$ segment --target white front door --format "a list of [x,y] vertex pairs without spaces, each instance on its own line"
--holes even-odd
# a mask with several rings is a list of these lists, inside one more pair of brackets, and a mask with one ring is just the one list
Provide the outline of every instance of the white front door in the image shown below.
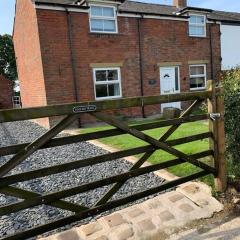
[[[161,92],[160,90],[161,95],[171,94],[178,93],[180,92],[179,69],[179,67],[160,67],[160,86]],[[167,107],[181,108],[181,106],[180,102],[174,102],[170,103],[162,104],[161,107],[162,110]]]

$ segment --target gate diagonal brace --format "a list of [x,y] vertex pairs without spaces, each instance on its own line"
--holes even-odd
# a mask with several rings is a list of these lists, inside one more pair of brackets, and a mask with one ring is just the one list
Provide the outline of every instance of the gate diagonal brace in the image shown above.
[[58,134],[68,126],[75,120],[80,116],[77,114],[75,115],[70,115],[65,118],[55,126],[37,139],[21,150],[16,154],[6,163],[2,166],[0,168],[0,177],[2,177],[12,170],[13,169],[18,165],[22,163],[24,160],[30,156],[40,148],[46,144],[54,137]]
[[[21,189],[16,187],[8,186],[9,187],[4,187],[0,189],[0,193],[4,194],[5,195],[11,196],[22,199],[27,200],[34,198],[44,196],[40,194],[30,191],[23,189]],[[73,203],[66,201],[62,200],[58,200],[48,204],[47,205],[65,210],[73,212],[81,212],[81,211],[89,209],[89,208],[84,206]]]
[[157,140],[133,128],[130,128],[126,123],[122,122],[111,116],[105,115],[107,114],[97,113],[93,113],[94,116],[103,121],[128,133],[137,138],[149,143],[158,149],[161,149],[171,154],[197,166],[205,170],[210,172],[214,172],[214,170],[209,166],[193,158],[174,148],[168,145],[164,142],[160,142]]
[[[124,182],[119,182],[114,185],[95,205],[95,206],[103,204],[107,202],[124,184]],[[151,151],[147,152],[132,166],[131,170],[134,169],[140,168],[147,160],[156,150]],[[190,115],[194,109],[198,108],[202,103],[202,100],[195,100],[190,107],[183,112],[180,116],[179,119],[186,117]],[[165,134],[161,137],[160,137],[159,141],[166,141],[177,129],[181,124],[176,124],[178,125],[174,125],[167,130]]]

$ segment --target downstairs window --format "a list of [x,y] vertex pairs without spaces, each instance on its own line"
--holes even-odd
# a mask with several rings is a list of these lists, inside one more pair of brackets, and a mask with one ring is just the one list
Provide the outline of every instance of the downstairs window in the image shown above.
[[94,74],[95,97],[96,100],[103,99],[108,99],[119,98],[122,96],[121,91],[121,81],[120,68],[97,68],[93,70]]
[[206,89],[206,65],[190,65],[190,90]]

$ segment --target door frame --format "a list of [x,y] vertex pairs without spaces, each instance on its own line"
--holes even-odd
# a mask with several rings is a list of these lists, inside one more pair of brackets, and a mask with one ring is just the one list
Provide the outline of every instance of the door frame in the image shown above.
[[[163,66],[161,67],[160,65],[159,70],[159,76],[160,80],[159,78],[160,84],[160,94],[163,95],[167,95],[163,93],[162,94],[161,89],[162,89],[161,86],[161,69],[176,68],[178,69],[178,82],[179,90],[176,91],[176,84],[175,85],[175,90],[173,94],[179,93],[181,92],[180,73],[180,66],[176,65],[177,66]],[[175,78],[175,83],[176,83],[176,79]]]
[[[177,73],[178,71],[178,84],[179,88],[180,89],[176,90],[176,75],[175,78],[175,89],[174,93],[171,94],[176,94],[181,92],[181,88],[180,73],[180,66],[176,65],[171,65],[173,66],[167,66],[159,67],[159,75],[160,87],[159,91],[160,89],[160,95],[167,95],[167,92],[166,94],[162,93],[161,82],[161,69],[174,68],[174,71],[176,67],[178,69]],[[164,104],[161,104],[161,112],[163,112],[164,106]],[[181,102],[177,102],[179,103],[179,107],[181,110]]]

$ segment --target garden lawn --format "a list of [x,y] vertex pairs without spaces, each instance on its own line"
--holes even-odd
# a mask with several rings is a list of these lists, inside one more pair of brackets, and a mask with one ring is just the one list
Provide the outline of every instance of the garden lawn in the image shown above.
[[[108,145],[122,150],[127,149],[143,146],[148,144],[130,135],[127,134],[123,135],[99,139],[100,143],[101,142]],[[197,134],[201,133],[208,132],[208,121],[199,121],[197,122],[183,124],[173,133],[169,139],[176,139]],[[202,139],[204,140],[195,141],[190,143],[179,145],[173,147],[187,154],[191,154],[200,152],[209,149],[209,139]],[[200,170],[198,168],[188,163],[186,163],[179,165],[175,166],[168,169],[170,172],[178,176],[184,176],[195,173]],[[149,159],[148,161],[153,164],[154,164],[177,158],[161,150],[157,150]],[[145,131],[143,132],[156,139],[158,139],[166,132],[169,127],[160,128]],[[111,126],[100,126],[96,127],[81,129],[81,133],[95,132],[103,130],[111,129]],[[202,179],[203,181],[212,186],[213,186],[213,179],[210,175]],[[148,120],[139,122],[135,122],[132,124],[146,123],[151,121]],[[205,158],[203,161],[209,163],[209,158]],[[135,157],[139,158],[144,154],[140,154]]]

